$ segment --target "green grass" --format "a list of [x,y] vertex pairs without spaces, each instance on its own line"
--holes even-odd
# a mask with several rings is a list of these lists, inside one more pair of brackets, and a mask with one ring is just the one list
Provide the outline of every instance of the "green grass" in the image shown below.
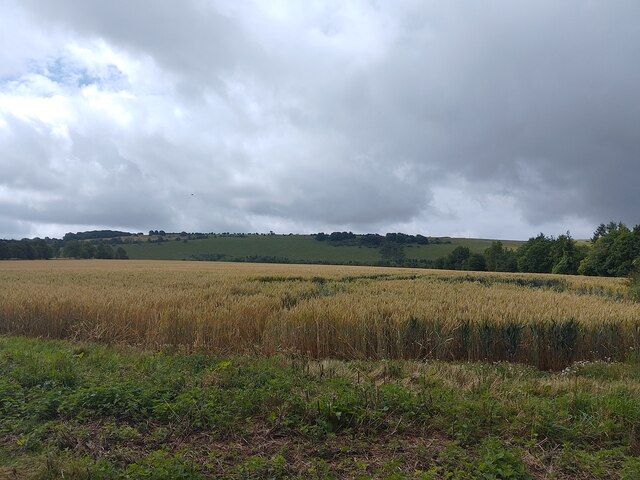
[[[157,243],[123,244],[131,259],[186,260],[194,256],[222,254],[231,257],[245,257],[254,256],[287,259],[293,262],[348,263],[373,264],[382,260],[377,248],[350,246],[336,246],[327,241],[323,242],[316,241],[312,235],[277,235],[269,236],[223,237],[183,241],[171,240],[167,242]],[[493,240],[473,239],[452,239],[450,244],[414,245],[405,247],[406,257],[410,259],[428,259],[433,260],[448,255],[456,246],[467,246],[474,252],[482,253],[489,246]],[[505,246],[515,248],[522,242],[504,241]]]
[[154,352],[77,343],[6,337],[0,339],[0,478],[67,479],[329,478],[448,479],[607,478],[638,479],[640,471],[640,365],[633,363],[589,363],[577,365],[558,375],[515,364],[474,364],[399,362],[310,362],[302,358],[284,356],[275,358],[219,357],[173,352]]

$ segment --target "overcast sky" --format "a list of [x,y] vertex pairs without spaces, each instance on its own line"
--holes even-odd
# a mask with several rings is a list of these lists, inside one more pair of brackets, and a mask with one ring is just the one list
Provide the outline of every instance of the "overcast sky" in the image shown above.
[[589,237],[597,224],[611,220],[640,224],[640,1],[596,1],[456,1],[394,0],[344,1],[82,0],[0,0],[0,237],[60,236],[66,232],[101,228],[180,231],[307,232],[342,230],[523,239],[541,232],[558,235],[569,229],[575,238]]

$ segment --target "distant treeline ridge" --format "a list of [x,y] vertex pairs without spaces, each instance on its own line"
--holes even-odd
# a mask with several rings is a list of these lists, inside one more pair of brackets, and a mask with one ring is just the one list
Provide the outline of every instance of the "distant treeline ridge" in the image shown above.
[[640,224],[631,229],[623,223],[610,222],[598,226],[591,239],[590,245],[579,245],[568,232],[557,237],[547,236],[543,233],[531,238],[516,249],[507,249],[501,241],[493,241],[490,247],[481,253],[472,253],[468,247],[458,246],[446,256],[434,260],[405,258],[404,245],[416,244],[423,245],[448,242],[437,238],[399,233],[388,233],[384,236],[376,234],[356,235],[351,232],[334,232],[330,234],[320,233],[315,235],[315,240],[342,245],[353,245],[379,248],[382,259],[378,264],[393,266],[461,270],[533,273],[573,274],[614,277],[619,276],[627,276],[636,268],[640,268]]
[[[316,241],[329,243],[336,246],[348,246],[374,248],[379,250],[381,260],[368,263],[368,265],[483,271],[537,273],[572,274],[615,277],[627,276],[640,269],[640,225],[630,228],[623,223],[611,222],[597,226],[589,244],[579,244],[568,233],[555,237],[541,233],[514,249],[505,247],[501,241],[494,241],[483,253],[473,252],[466,246],[457,246],[448,255],[434,260],[406,258],[405,247],[452,243],[447,239],[398,233],[356,235],[352,232],[317,233],[313,236]],[[144,235],[112,230],[66,233],[62,239],[40,238],[16,240],[0,240],[0,259],[47,259],[56,257],[122,259],[128,258],[125,248],[117,245],[125,238]],[[214,253],[191,256],[197,260],[250,261],[288,263],[329,263],[300,259],[293,261],[285,257],[275,257],[259,255],[235,256]],[[197,239],[215,236],[245,237],[253,234],[234,234],[226,232],[220,234],[186,233],[167,234],[162,230],[151,230],[146,241],[153,242],[172,234],[177,241],[182,238]],[[347,260],[344,264],[358,265],[363,263]],[[276,235],[270,231],[269,236]]]

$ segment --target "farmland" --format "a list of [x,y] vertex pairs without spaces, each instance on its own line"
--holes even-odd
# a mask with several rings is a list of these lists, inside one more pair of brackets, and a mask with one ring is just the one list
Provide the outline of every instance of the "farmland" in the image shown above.
[[435,358],[445,360],[508,360],[531,364],[542,369],[560,369],[576,360],[612,359],[621,360],[640,346],[640,305],[624,299],[626,288],[624,279],[538,275],[454,272],[384,268],[182,262],[49,261],[28,263],[6,262],[2,265],[0,333],[141,345],[153,349],[168,346],[194,351],[233,354],[257,353],[268,356],[283,351],[312,358],[377,359]]
[[0,441],[0,478],[566,478],[638,478],[640,446],[640,304],[628,300],[625,280],[611,278],[442,271],[341,266],[155,261],[54,260],[0,263]]
[[[207,239],[181,240],[172,240],[159,243],[146,242],[122,244],[130,258],[144,260],[154,259],[163,260],[188,260],[196,257],[222,255],[232,258],[261,257],[270,257],[284,259],[293,263],[328,263],[337,264],[351,263],[372,264],[381,260],[379,249],[347,245],[333,245],[328,242],[317,242],[312,235],[254,235],[245,237],[235,236],[211,236]],[[492,240],[475,239],[447,238],[442,240],[449,243],[407,246],[405,253],[408,259],[418,259],[433,260],[446,256],[458,246],[468,247],[473,253],[481,253],[491,245]],[[507,248],[516,248],[524,242],[517,241],[502,241]]]

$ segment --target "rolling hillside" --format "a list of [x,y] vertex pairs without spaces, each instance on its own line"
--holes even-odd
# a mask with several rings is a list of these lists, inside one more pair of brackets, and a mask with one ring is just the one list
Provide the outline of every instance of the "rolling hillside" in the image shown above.
[[[310,235],[275,235],[257,236],[220,236],[194,240],[174,239],[159,243],[143,241],[136,244],[128,243],[122,244],[131,259],[185,260],[198,259],[214,259],[227,260],[257,257],[269,258],[273,260],[281,259],[301,263],[353,263],[370,264],[383,260],[378,248],[359,246],[335,245],[329,242],[319,242]],[[458,246],[466,246],[473,252],[482,252],[491,244],[492,240],[482,239],[464,239],[448,238],[443,240],[451,243],[420,245],[413,244],[404,246],[404,252],[407,259],[424,259],[431,260],[445,256]],[[516,241],[503,241],[506,247],[515,248],[524,242]]]

